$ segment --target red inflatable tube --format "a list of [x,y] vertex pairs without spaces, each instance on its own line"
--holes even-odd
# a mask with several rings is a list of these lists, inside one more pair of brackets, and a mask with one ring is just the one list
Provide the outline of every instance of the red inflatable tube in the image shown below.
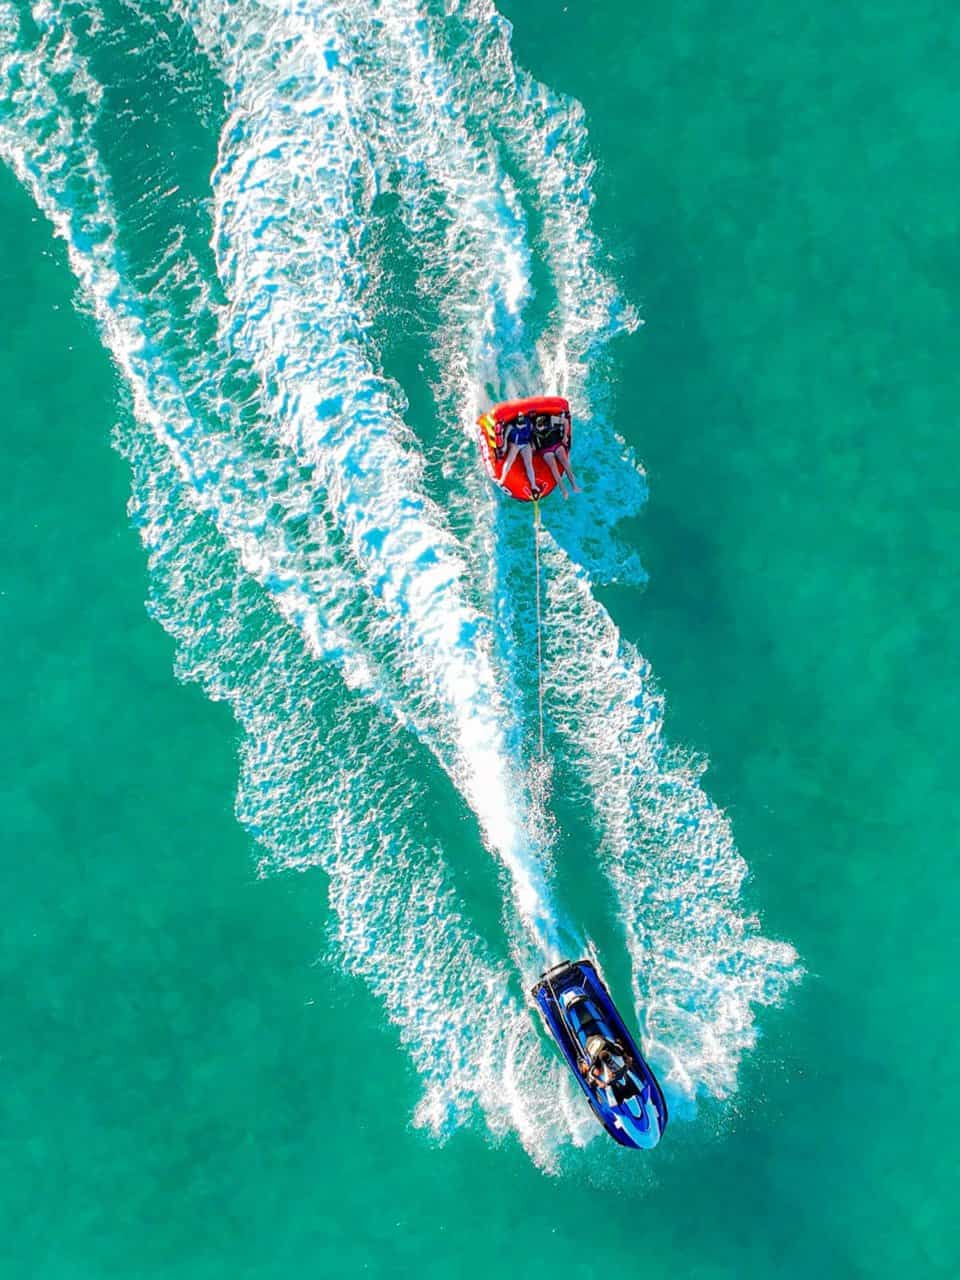
[[[557,396],[537,396],[500,403],[477,419],[478,435],[481,456],[488,474],[498,484],[506,452],[505,437],[506,427],[521,414],[547,414],[554,415],[569,414],[569,403],[565,398]],[[506,492],[520,501],[532,501],[532,495],[522,460],[518,455],[507,477]],[[533,457],[534,474],[542,499],[556,487],[556,482],[540,452],[535,450]]]

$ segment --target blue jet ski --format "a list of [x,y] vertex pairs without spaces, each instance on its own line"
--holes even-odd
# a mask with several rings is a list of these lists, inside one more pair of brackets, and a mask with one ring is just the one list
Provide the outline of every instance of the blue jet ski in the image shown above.
[[564,962],[547,971],[531,991],[547,1028],[556,1041],[601,1124],[618,1143],[627,1147],[649,1149],[657,1145],[669,1119],[663,1092],[618,1013],[592,961],[585,959],[574,962]]

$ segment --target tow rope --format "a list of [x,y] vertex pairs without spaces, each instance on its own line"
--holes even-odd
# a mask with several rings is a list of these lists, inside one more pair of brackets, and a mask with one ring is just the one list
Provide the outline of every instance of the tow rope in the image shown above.
[[539,738],[539,752],[541,763],[544,759],[544,701],[543,678],[542,621],[540,539],[540,516],[538,498],[533,498],[536,588],[537,665]]

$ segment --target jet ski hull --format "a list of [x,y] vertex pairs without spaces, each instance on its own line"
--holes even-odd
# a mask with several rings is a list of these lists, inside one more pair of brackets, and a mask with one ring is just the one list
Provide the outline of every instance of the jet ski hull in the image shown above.
[[[627,1147],[649,1149],[657,1144],[668,1122],[668,1110],[662,1090],[619,1014],[593,963],[585,959],[556,966],[543,975],[531,992],[546,1026],[558,1045],[600,1123],[614,1140]],[[616,1042],[632,1061],[628,1087],[634,1091],[628,1099],[619,1098],[620,1090],[600,1087],[590,1081],[583,1067],[587,1060],[585,1041],[588,1033],[598,1031],[608,1040]]]

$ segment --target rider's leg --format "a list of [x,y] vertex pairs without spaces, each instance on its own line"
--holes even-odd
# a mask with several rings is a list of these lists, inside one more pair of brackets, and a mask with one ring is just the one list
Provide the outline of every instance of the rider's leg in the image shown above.
[[531,490],[536,490],[537,486],[533,466],[533,452],[531,446],[528,444],[520,446],[520,450],[521,456]]
[[516,443],[510,443],[507,454],[503,464],[499,479],[499,484],[505,487],[506,477],[516,458],[520,448]]
[[582,491],[578,485],[570,464],[569,455],[565,447],[561,445],[556,449],[556,453],[562,466],[569,477],[573,491],[578,492]]
[[545,461],[548,468],[553,476],[562,495],[565,501],[569,498],[562,478],[562,474],[557,464],[553,450],[543,455]]

